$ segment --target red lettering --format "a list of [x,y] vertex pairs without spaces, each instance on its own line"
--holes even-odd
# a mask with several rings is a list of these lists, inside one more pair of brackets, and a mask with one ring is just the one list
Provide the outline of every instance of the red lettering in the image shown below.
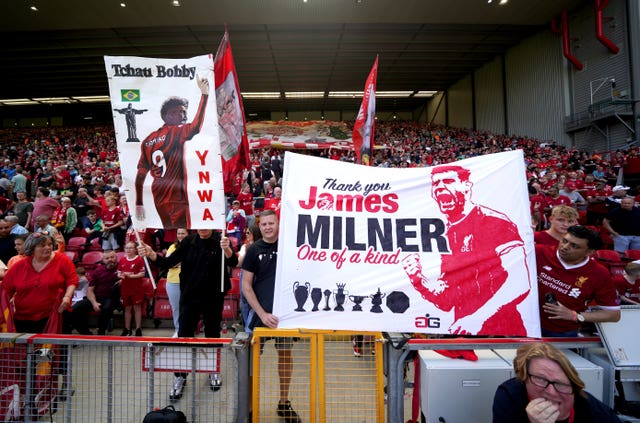
[[202,191],[198,190],[197,193],[199,198],[201,202],[211,202],[212,200],[212,190],[204,191]]
[[377,194],[372,194],[368,196],[367,196],[365,200],[365,205],[364,203],[365,208],[368,212],[375,213],[380,211],[381,197]]
[[300,246],[297,256],[299,260],[303,260],[323,262],[326,261],[327,256],[325,251],[318,251],[314,250],[307,244]]
[[210,181],[210,173],[209,171],[203,172],[199,171],[201,172],[198,172],[199,179],[199,183],[203,184],[204,183],[209,183]]
[[310,188],[309,197],[306,203],[303,201],[299,201],[299,205],[304,209],[312,209],[315,205],[316,201],[315,199],[317,191],[317,187],[315,186],[311,186]]
[[209,151],[207,150],[203,151],[205,152],[197,151],[196,149],[196,154],[200,160],[201,161],[201,165],[204,166],[205,164],[206,156],[207,156]]
[[415,318],[415,327],[419,328],[423,328],[428,327],[428,318],[422,317],[419,317]]
[[389,213],[393,213],[397,212],[399,207],[397,201],[395,200],[398,200],[398,195],[394,193],[383,195],[382,200],[385,205],[382,209],[385,212]]
[[307,200],[299,200],[299,206],[307,211],[314,208],[323,209],[331,209],[336,211],[359,212],[366,211],[370,213],[377,213],[381,211],[388,213],[395,213],[399,208],[398,201],[398,195],[393,193],[382,196],[378,194],[372,194],[365,196],[358,194],[354,195],[348,194],[338,194],[334,195],[328,192],[318,193],[318,186],[310,186]]
[[214,219],[213,214],[210,209],[209,210],[208,208],[203,211],[203,215],[202,220],[204,221],[209,220],[213,221]]

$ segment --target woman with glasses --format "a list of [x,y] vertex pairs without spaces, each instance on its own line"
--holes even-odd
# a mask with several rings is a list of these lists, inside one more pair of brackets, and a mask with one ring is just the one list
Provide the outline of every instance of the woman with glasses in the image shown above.
[[620,422],[614,411],[584,390],[585,385],[577,371],[563,353],[552,345],[547,343],[531,343],[519,347],[513,363],[516,377],[501,384],[495,393],[493,405],[493,423],[517,423],[588,422],[599,423]]

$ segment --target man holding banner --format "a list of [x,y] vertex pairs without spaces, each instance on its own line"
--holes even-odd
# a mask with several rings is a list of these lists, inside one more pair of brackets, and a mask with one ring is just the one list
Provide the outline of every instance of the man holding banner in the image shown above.
[[170,97],[163,103],[160,113],[165,125],[150,134],[141,144],[141,151],[135,183],[136,201],[136,219],[143,221],[145,217],[143,201],[143,187],[146,176],[150,172],[153,178],[151,189],[156,207],[164,228],[190,227],[189,220],[189,205],[187,193],[184,163],[183,145],[199,133],[203,123],[209,90],[209,81],[205,78],[195,78],[202,94],[196,115],[193,122],[186,124],[187,117],[188,99],[179,97]]
[[440,278],[430,282],[421,272],[421,264],[417,255],[408,256],[402,263],[415,289],[427,300],[446,312],[454,308],[454,321],[449,330],[454,334],[519,335],[527,333],[521,316],[516,307],[528,294],[531,281],[513,278],[506,270],[508,263],[521,263],[526,267],[524,243],[520,236],[516,225],[504,214],[471,202],[471,184],[469,170],[457,165],[447,165],[434,168],[432,175],[432,196],[447,219],[446,235],[450,253],[442,255]]
[[[251,245],[247,252],[242,265],[243,274],[242,279],[242,292],[251,308],[247,325],[250,330],[260,326],[274,329],[278,327],[279,320],[277,316],[272,314],[274,297],[278,247],[279,221],[275,211],[266,209],[260,216],[259,226],[263,238]],[[289,389],[293,370],[292,343],[290,338],[275,338],[275,346],[278,356],[278,365],[280,396],[280,400],[277,407],[277,414],[289,423],[299,423],[301,420],[288,399]],[[261,352],[264,344],[260,344]]]

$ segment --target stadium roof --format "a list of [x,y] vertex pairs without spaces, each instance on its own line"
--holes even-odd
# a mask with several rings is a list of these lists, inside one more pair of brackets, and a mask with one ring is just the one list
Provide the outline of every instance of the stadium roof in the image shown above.
[[[333,92],[362,92],[367,75],[375,59],[379,55],[378,91],[403,92],[378,100],[377,111],[412,110],[425,102],[417,93],[444,90],[461,78],[494,58],[533,33],[549,27],[550,21],[564,9],[569,11],[588,3],[584,0],[508,0],[448,0],[8,0],[0,17],[2,44],[0,75],[2,82],[1,99],[37,99],[108,95],[103,55],[123,55],[176,58],[215,53],[226,24],[229,30],[242,93],[281,93],[276,99],[254,99],[245,97],[245,108],[248,113],[281,110],[357,110],[361,101],[357,95],[329,96]],[[322,93],[314,98],[293,98],[293,92]]]

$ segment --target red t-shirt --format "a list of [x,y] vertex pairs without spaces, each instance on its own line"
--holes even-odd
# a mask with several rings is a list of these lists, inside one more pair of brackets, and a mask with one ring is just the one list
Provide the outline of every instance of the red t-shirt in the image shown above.
[[[117,271],[137,274],[145,271],[145,267],[143,258],[139,256],[135,256],[132,260],[125,256],[119,260],[117,270]],[[141,294],[136,298],[140,298],[144,293],[142,289],[142,278],[130,278],[124,277],[121,282],[121,296],[125,297],[130,295]]]
[[547,231],[536,231],[534,234],[534,240],[535,244],[546,245],[548,245],[552,247],[557,247],[559,243],[559,241],[551,236]]
[[254,214],[253,207],[253,194],[249,193],[240,192],[237,196],[236,200],[237,199],[240,203],[240,207],[244,210],[246,216],[249,216]]
[[113,226],[114,224],[122,219],[122,212],[120,208],[121,207],[116,207],[112,210],[106,209],[103,210],[103,215],[102,219],[105,226]]
[[70,285],[78,285],[79,280],[73,262],[63,253],[55,252],[52,260],[39,272],[34,269],[30,257],[17,261],[7,272],[2,282],[2,288],[7,291],[10,297],[14,294],[15,311],[14,318],[18,320],[36,321],[47,318],[50,314],[58,296],[62,296]]
[[541,325],[543,329],[555,332],[567,332],[579,329],[579,324],[572,321],[548,318],[549,315],[542,310],[542,306],[545,302],[545,294],[549,292],[554,293],[559,303],[572,310],[579,312],[585,311],[587,304],[594,300],[599,307],[607,309],[620,309],[617,294],[608,270],[593,259],[589,259],[585,264],[577,266],[565,266],[557,256],[557,249],[546,245],[535,245],[538,277],[538,288]]

